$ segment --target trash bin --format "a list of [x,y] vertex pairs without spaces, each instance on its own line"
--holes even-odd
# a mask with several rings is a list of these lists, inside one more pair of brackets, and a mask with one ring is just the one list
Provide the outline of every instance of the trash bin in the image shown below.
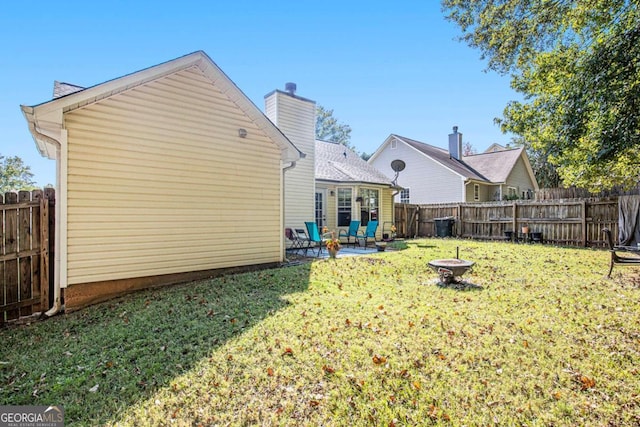
[[446,217],[442,218],[434,218],[435,226],[435,231],[436,229],[435,235],[438,237],[450,237],[454,234],[452,232],[454,221],[455,221],[453,217]]

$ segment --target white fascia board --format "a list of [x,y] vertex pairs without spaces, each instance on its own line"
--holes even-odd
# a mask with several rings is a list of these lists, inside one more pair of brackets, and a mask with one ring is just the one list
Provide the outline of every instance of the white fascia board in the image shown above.
[[229,78],[204,52],[198,51],[179,58],[93,86],[78,92],[32,107],[35,112],[36,119],[58,111],[62,114],[123,92],[147,83],[192,67],[197,67],[248,116],[281,148],[283,161],[291,162],[299,159],[304,154],[284,136]]
[[367,161],[368,163],[372,163],[382,152],[390,142],[393,139],[397,137],[393,134],[390,134],[378,148],[371,156]]

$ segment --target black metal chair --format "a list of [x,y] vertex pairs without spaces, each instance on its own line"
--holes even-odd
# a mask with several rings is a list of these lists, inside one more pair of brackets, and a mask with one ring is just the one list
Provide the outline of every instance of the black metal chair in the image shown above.
[[631,250],[631,248],[622,246],[614,246],[612,234],[610,230],[605,227],[602,231],[605,235],[611,257],[610,262],[610,268],[607,277],[610,277],[615,264],[626,265],[633,265],[640,266],[640,257],[636,257],[622,256],[618,255],[617,252],[626,252],[639,253],[640,251],[635,250]]
[[308,249],[311,248],[311,241],[308,236],[306,230],[302,228],[295,228],[294,231],[298,240],[299,240],[300,244],[300,249],[304,249],[304,254],[306,257]]
[[304,242],[292,228],[285,228],[285,234],[286,238],[290,241],[291,244],[287,250],[291,250],[304,249]]

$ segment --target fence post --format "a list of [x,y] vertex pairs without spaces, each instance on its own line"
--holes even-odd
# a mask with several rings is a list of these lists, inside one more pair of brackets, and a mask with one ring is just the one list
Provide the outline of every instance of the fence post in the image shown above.
[[[5,261],[5,305],[11,305],[19,302],[19,277],[18,260],[16,256],[16,259],[12,259]],[[14,254],[18,252],[18,208],[5,210],[5,254]],[[7,192],[5,195],[5,203],[9,205],[18,203],[18,194],[14,192]],[[7,320],[14,319],[19,317],[19,308],[6,311]]]
[[[23,302],[32,298],[33,294],[33,286],[31,268],[33,257],[21,255],[32,250],[32,238],[33,226],[30,207],[18,209],[18,255],[19,281],[18,285],[19,289],[19,302]],[[31,191],[22,190],[18,192],[18,203],[27,203],[31,201]],[[33,305],[18,308],[21,316],[25,316],[33,314]]]
[[512,203],[512,224],[514,236],[517,238],[518,237],[517,222],[517,204],[514,200]]
[[42,197],[40,200],[40,253],[40,291],[41,310],[43,313],[49,309],[49,249],[49,201],[47,197]]
[[581,211],[581,224],[582,242],[582,246],[585,247],[587,246],[587,232],[586,211],[586,202],[583,200],[580,201]]

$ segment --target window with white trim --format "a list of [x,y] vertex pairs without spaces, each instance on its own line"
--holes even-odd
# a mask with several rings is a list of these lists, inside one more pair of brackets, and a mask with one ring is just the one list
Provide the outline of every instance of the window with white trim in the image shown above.
[[352,218],[352,188],[337,188],[337,225],[340,227],[345,226],[349,226]]
[[479,201],[480,199],[479,195],[479,191],[480,187],[479,184],[474,184],[474,201]]
[[400,203],[410,203],[410,189],[408,188],[403,188],[400,193]]
[[507,192],[508,197],[513,198],[517,198],[518,196],[517,188],[513,187],[508,187]]
[[361,225],[366,226],[369,221],[374,220],[378,220],[379,202],[379,191],[374,189],[368,189],[364,188],[359,190],[359,197],[363,198],[360,206],[361,212]]

